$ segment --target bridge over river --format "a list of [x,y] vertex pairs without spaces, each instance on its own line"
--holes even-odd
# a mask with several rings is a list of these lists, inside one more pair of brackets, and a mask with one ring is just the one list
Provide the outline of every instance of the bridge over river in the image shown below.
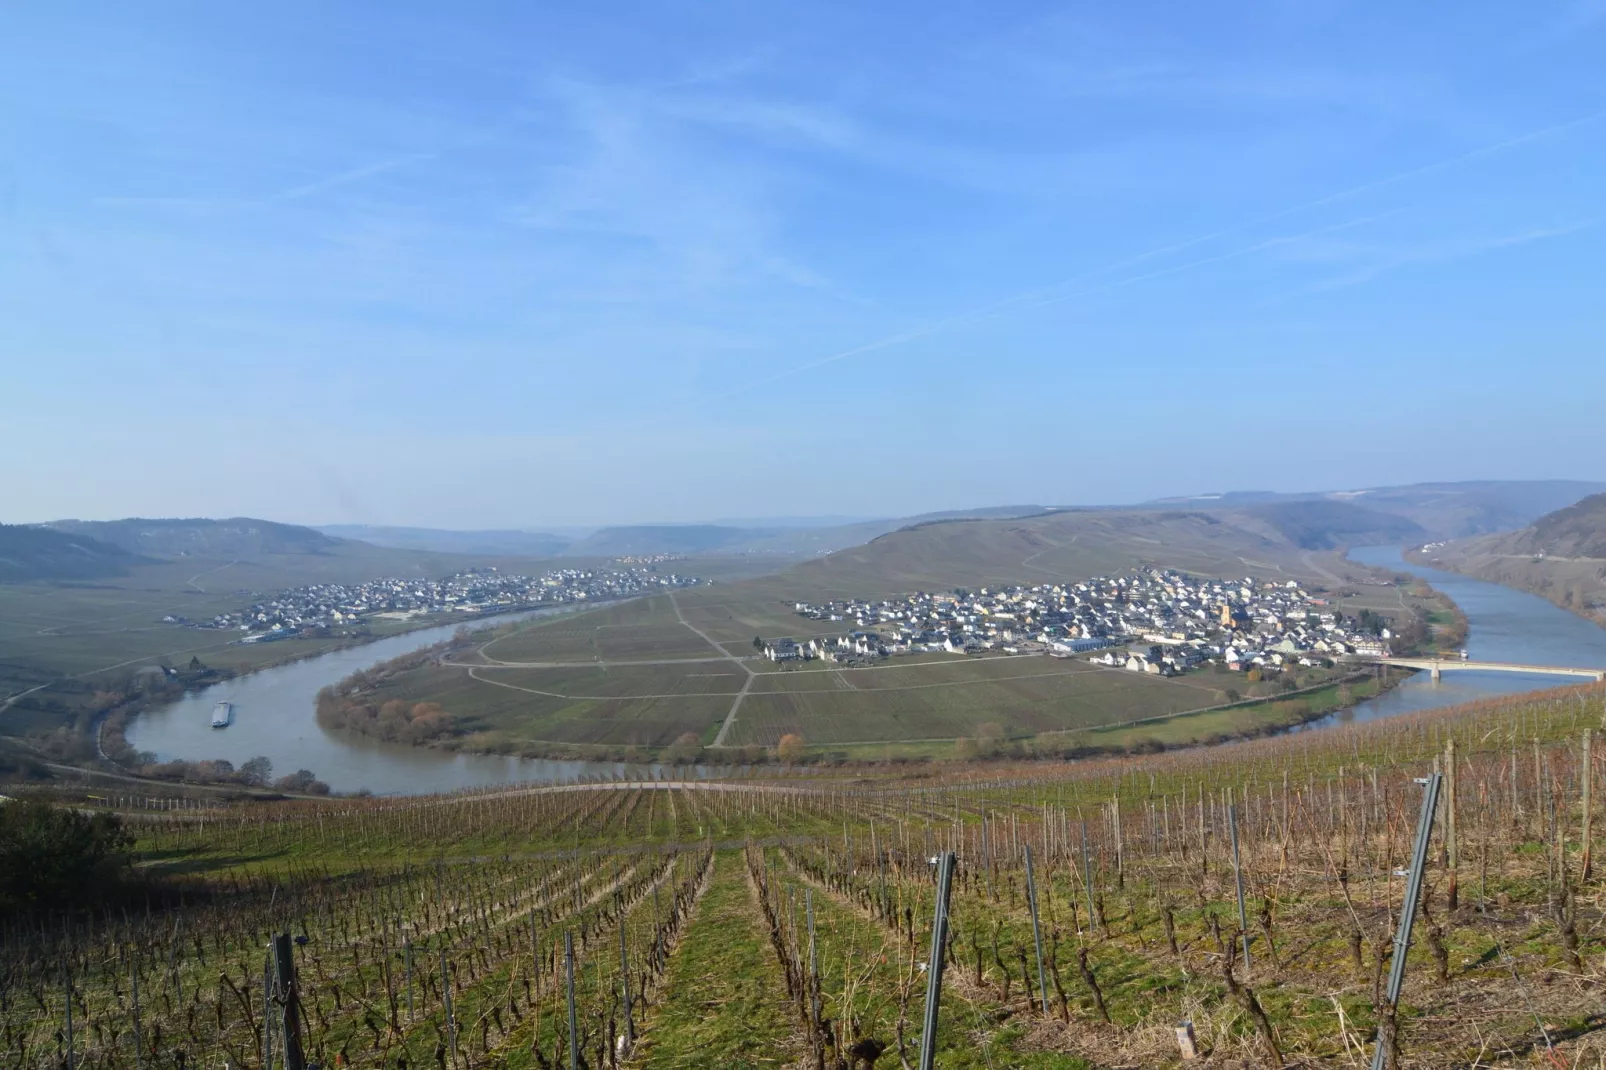
[[1597,682],[1606,681],[1606,669],[1601,669],[1567,666],[1555,666],[1472,660],[1459,658],[1378,657],[1361,659],[1368,663],[1388,665],[1430,672],[1433,681],[1439,680],[1444,671],[1475,671],[1564,676],[1591,680]]

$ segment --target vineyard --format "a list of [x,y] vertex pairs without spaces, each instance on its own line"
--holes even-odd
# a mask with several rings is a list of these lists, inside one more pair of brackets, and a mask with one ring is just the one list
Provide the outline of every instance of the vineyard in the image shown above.
[[[971,777],[890,770],[878,775],[615,781],[439,797],[312,801],[216,809],[130,796],[103,800],[135,834],[142,871],[164,876],[144,907],[10,919],[0,931],[0,1066],[21,1068],[380,1067],[895,1067],[919,1065],[925,1047],[938,1067],[1606,1067],[1601,876],[1593,860],[1605,691],[1598,685],[1208,749],[1068,764],[978,767]],[[940,969],[931,950],[938,907],[945,907]]]

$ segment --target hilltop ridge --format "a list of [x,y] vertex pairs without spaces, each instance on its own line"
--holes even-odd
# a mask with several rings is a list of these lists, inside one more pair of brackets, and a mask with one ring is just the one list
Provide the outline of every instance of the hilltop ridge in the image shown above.
[[1543,516],[1521,530],[1428,546],[1418,555],[1434,564],[1482,579],[1530,591],[1599,624],[1606,625],[1606,493],[1597,493]]
[[253,518],[236,517],[223,519],[197,518],[130,518],[108,521],[58,520],[42,526],[54,530],[93,538],[133,553],[165,557],[276,553],[324,553],[337,547],[345,541],[307,527]]
[[1401,517],[1420,527],[1429,538],[1452,539],[1518,529],[1585,496],[1606,491],[1606,482],[1574,480],[1476,480],[1455,482],[1435,482],[1343,490],[1290,493],[1259,491],[1238,491],[1155,500],[1148,505],[1216,509],[1264,508],[1282,503],[1327,501],[1345,503]]
[[0,582],[20,582],[38,580],[81,580],[107,578],[125,574],[130,566],[145,560],[119,546],[83,535],[32,526],[0,524]]

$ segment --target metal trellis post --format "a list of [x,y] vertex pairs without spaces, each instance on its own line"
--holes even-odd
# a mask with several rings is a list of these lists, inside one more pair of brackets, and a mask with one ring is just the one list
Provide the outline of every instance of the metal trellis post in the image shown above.
[[301,1043],[299,997],[291,938],[288,932],[274,935],[272,948],[275,966],[275,996],[281,1007],[282,1020],[284,1024],[283,1049],[285,1070],[307,1070]]
[[[1407,955],[1417,910],[1443,773],[1435,772],[1423,781],[1425,787],[1413,856],[1394,944],[1391,966],[1385,997],[1390,1005],[1397,1005],[1403,982]],[[1379,1043],[1374,1050],[1371,1070],[1383,1070],[1386,1052]]]
[[927,967],[927,989],[918,1070],[933,1070],[936,1052],[938,1017],[948,930],[948,910],[956,855],[950,851],[941,856],[934,913],[930,955]]

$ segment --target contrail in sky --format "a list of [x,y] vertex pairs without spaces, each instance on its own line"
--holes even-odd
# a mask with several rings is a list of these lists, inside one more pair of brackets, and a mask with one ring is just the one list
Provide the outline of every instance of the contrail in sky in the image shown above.
[[366,165],[338,174],[319,179],[279,193],[266,199],[271,203],[299,199],[312,194],[339,187],[425,160],[436,158],[440,154],[431,152],[409,154]]
[[[792,367],[704,400],[720,400],[772,382],[873,351],[932,335],[953,327],[986,321],[1018,310],[1039,308],[1245,256],[1270,248],[1316,236],[1361,226],[1404,210],[1396,209],[1316,228],[1296,234],[1274,237],[1244,247],[1065,293],[1053,293],[1069,283],[1063,283],[1007,298],[956,317]],[[1090,278],[1116,268],[1209,241],[1214,235],[1141,255],[1113,265],[1091,271],[1075,280]]]
[[1394,213],[1388,212],[1327,226],[1297,234],[1272,238],[1241,248],[1066,293],[1057,292],[1098,277],[1308,211],[1357,197],[1383,188],[1489,156],[1606,118],[1606,109],[1579,118],[1552,125],[1314,199],[1221,230],[1142,253],[1088,271],[1053,284],[1003,298],[954,316],[788,368],[737,387],[699,400],[703,403],[722,400],[817,368],[906,343],[1019,310],[1042,307],[1248,255],[1281,244],[1360,225]]

